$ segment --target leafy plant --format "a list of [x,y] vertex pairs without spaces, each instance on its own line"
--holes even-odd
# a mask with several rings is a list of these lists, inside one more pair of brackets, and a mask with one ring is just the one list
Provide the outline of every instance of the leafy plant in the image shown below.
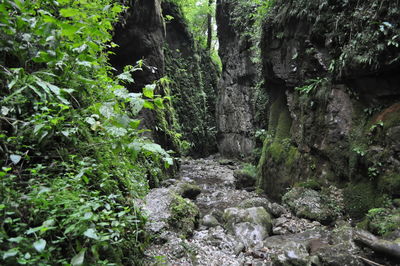
[[118,2],[111,0],[87,0],[31,1],[9,0],[0,2],[0,163],[2,167],[0,174],[0,213],[0,260],[2,265],[24,264],[29,265],[100,265],[133,264],[139,259],[147,238],[143,230],[146,218],[135,204],[135,199],[144,196],[148,189],[148,180],[155,169],[164,169],[174,163],[172,158],[161,146],[141,136],[146,130],[139,128],[138,114],[142,108],[161,109],[167,99],[154,94],[157,84],[146,85],[142,93],[130,93],[123,85],[133,81],[130,73],[141,70],[141,62],[136,66],[127,66],[122,74],[114,77],[108,61],[108,48],[116,45],[111,42],[112,25],[125,8]]
[[296,87],[295,90],[296,90],[303,94],[308,94],[314,90],[319,87],[325,82],[327,81],[327,78],[318,78],[314,79],[310,79],[306,81],[306,85],[305,85],[301,87]]

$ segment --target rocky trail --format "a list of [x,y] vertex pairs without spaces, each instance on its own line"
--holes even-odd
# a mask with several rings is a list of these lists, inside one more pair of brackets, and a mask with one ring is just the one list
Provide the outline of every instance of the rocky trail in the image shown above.
[[[281,205],[259,195],[251,188],[243,188],[247,183],[234,173],[240,166],[234,162],[210,157],[205,159],[191,160],[183,160],[179,178],[165,181],[162,188],[152,189],[146,198],[144,208],[149,214],[148,230],[156,237],[146,252],[148,265],[304,265],[400,265],[395,263],[400,253],[400,245],[388,240],[381,240],[366,232],[354,228],[346,221],[339,216],[335,222],[327,218],[332,205],[325,208],[316,191],[309,190],[289,192],[287,197],[292,204]],[[332,189],[332,196],[340,206],[340,190]]]

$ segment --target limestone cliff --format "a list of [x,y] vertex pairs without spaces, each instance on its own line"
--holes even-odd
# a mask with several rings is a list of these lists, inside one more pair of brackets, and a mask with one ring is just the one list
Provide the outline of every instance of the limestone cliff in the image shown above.
[[263,76],[267,85],[266,90],[270,97],[269,105],[268,136],[265,141],[258,176],[259,185],[277,199],[287,187],[301,180],[314,179],[324,182],[369,182],[377,188],[376,192],[399,196],[400,182],[400,109],[399,105],[400,97],[400,37],[400,8],[396,1],[305,1],[278,0],[269,12],[264,23],[262,41]]
[[248,15],[235,12],[237,1],[217,0],[217,6],[216,17],[218,26],[219,52],[223,65],[223,71],[218,87],[217,114],[218,144],[219,152],[225,156],[237,158],[250,155],[255,147],[254,138],[254,103],[257,67],[251,62],[252,52],[251,48],[253,45],[249,37],[236,25],[235,21]]

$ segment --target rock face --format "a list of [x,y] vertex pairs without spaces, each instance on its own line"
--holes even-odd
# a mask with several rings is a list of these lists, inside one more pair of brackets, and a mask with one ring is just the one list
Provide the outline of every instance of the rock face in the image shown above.
[[137,0],[132,2],[132,5],[119,25],[115,28],[114,40],[119,46],[112,51],[116,54],[111,57],[111,64],[120,71],[127,65],[135,65],[138,60],[145,59],[145,65],[142,71],[135,72],[135,84],[132,85],[140,91],[143,86],[151,83],[155,80],[162,77],[164,73],[164,59],[163,43],[165,43],[166,34],[166,30],[161,7],[160,0]]
[[[383,193],[395,194],[388,184],[399,184],[400,159],[397,142],[393,140],[400,122],[400,78],[398,74],[400,70],[400,42],[395,36],[400,33],[398,4],[391,2],[382,3],[374,0],[360,2],[354,1],[296,1],[282,0],[276,2],[266,16],[261,41],[263,68],[263,75],[269,96],[268,127],[269,137],[265,140],[262,155],[258,169],[258,185],[274,198],[279,199],[285,188],[305,179],[317,179],[325,181],[344,181],[367,182],[373,179]],[[368,23],[377,20],[376,24]]]
[[216,147],[216,127],[215,110],[217,83],[219,75],[219,70],[213,61],[212,61],[208,52],[198,44],[194,40],[183,14],[176,4],[165,0],[162,4],[163,16],[170,16],[174,18],[166,23],[166,29],[167,31],[165,49],[165,73],[171,80],[170,90],[173,96],[172,100],[176,113],[178,132],[181,131],[185,140],[189,142],[190,150],[191,154],[195,156],[202,156],[217,152]]
[[[217,81],[219,73],[209,54],[197,47],[180,8],[173,1],[149,0],[134,0],[115,30],[114,41],[119,46],[112,51],[116,54],[111,57],[110,62],[120,73],[126,65],[135,65],[137,61],[143,59],[143,71],[137,71],[132,74],[136,83],[128,85],[128,89],[139,93],[146,84],[151,84],[163,77],[168,77],[157,85],[157,94],[164,96],[172,96],[170,102],[164,101],[165,108],[152,111],[147,110],[142,113],[145,128],[152,129],[152,138],[167,150],[173,150],[179,154],[187,152],[197,156],[207,155],[216,151],[216,133],[215,106]],[[169,21],[163,21],[168,16],[174,17]]]
[[251,61],[252,53],[250,49],[252,45],[248,35],[247,37],[234,25],[235,17],[234,9],[236,4],[235,1],[218,0],[216,17],[218,26],[218,35],[220,47],[219,52],[223,66],[223,73],[218,85],[217,115],[218,143],[219,152],[224,156],[233,157],[238,157],[250,154],[255,146],[253,138],[254,130],[254,99],[256,76],[256,67]]

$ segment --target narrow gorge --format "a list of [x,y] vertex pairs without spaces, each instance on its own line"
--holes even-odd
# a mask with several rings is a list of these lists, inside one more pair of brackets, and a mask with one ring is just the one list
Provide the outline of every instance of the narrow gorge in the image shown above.
[[400,4],[398,0],[323,0],[315,1],[297,0],[94,0],[92,4],[85,0],[29,1],[0,0],[0,150],[1,176],[0,264],[5,265],[305,265],[400,265]]

